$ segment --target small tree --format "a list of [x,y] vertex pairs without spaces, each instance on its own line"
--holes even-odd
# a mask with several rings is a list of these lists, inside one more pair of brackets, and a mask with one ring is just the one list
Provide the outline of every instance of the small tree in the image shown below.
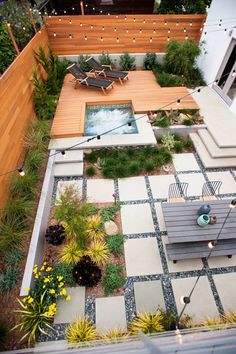
[[120,56],[119,67],[120,65],[121,70],[128,71],[132,71],[136,69],[135,61],[135,57],[131,56],[129,53],[125,52],[124,54]]
[[206,6],[212,1],[208,0],[176,0],[172,1],[168,0],[162,0],[158,8],[158,13],[165,14],[202,14],[206,13]]
[[6,25],[2,24],[1,26],[0,24],[0,41],[1,45],[0,50],[0,74],[2,74],[8,67],[12,62],[16,56],[16,52],[13,45],[6,28]]
[[151,70],[155,67],[157,59],[157,58],[155,53],[146,53],[144,59],[144,68],[147,70]]
[[113,69],[115,65],[114,64],[108,53],[104,53],[104,51],[99,57],[99,61],[101,65],[108,65],[112,67]]
[[195,66],[195,61],[201,52],[199,45],[192,39],[189,39],[183,42],[179,42],[175,40],[172,40],[168,43],[165,57],[164,62],[165,67],[167,72],[178,75],[183,75],[187,79],[189,78],[190,74]]
[[83,54],[79,55],[78,62],[79,65],[82,71],[83,70],[85,72],[89,72],[91,69],[89,65],[86,61],[89,57],[88,55],[81,55]]

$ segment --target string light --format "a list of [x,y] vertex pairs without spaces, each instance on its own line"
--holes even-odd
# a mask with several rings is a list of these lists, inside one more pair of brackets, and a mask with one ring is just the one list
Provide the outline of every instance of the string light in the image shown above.
[[164,23],[165,27],[167,25],[167,21],[165,19]]
[[177,100],[177,104],[179,107],[180,103],[180,99]]
[[85,41],[87,41],[87,36],[84,37]]
[[168,32],[169,34],[171,30],[171,29],[169,27]]
[[134,39],[136,38],[133,38],[133,42],[134,44],[136,40]]
[[101,9],[100,11],[101,15],[103,11]]
[[64,14],[66,14],[66,10],[64,10]]
[[146,21],[145,18],[143,22],[145,25]]
[[152,40],[152,38],[151,36],[149,41],[150,41],[151,44]]
[[119,38],[117,36],[116,42],[119,43]]
[[69,34],[69,38],[72,39],[72,34]]
[[212,83],[215,85],[217,85],[219,80],[217,79]]
[[95,8],[93,6],[92,10],[95,11]]
[[126,22],[127,18],[126,15],[124,19]]
[[188,39],[188,35],[186,35],[185,38],[186,41]]
[[128,129],[131,130],[132,128],[132,121],[129,121],[128,124]]
[[126,32],[127,34],[129,31],[127,27]]
[[134,17],[133,22],[136,22],[136,19]]
[[186,32],[186,28],[184,28],[183,32],[185,33]]
[[201,89],[199,87],[197,90],[198,95],[201,91]]
[[155,19],[153,22],[153,25],[157,24],[156,23]]
[[117,14],[116,16],[117,20],[119,17]]
[[65,155],[66,154],[64,150],[62,150],[61,153],[63,155]]
[[76,8],[72,7],[72,11],[76,10],[74,9]]
[[84,26],[82,25],[84,24],[80,23],[80,27]]
[[236,71],[234,70],[233,69],[232,76],[233,77],[235,77],[236,75]]
[[63,21],[61,20],[63,19],[59,18],[59,22]]
[[91,25],[91,29],[93,29],[93,25]]
[[24,168],[17,168],[17,170],[19,173],[19,175],[23,177],[24,175],[25,177],[25,173],[23,169]]
[[180,299],[180,303],[183,304],[189,304],[190,302],[190,297],[186,296],[181,296]]
[[141,28],[139,31],[140,35],[142,32]]
[[53,35],[55,37],[58,35],[54,32]]
[[192,22],[190,22],[189,25],[192,26]]
[[177,26],[179,26],[179,22],[177,20],[176,25]]
[[69,24],[72,24],[72,22],[73,21],[69,20]]
[[100,40],[103,41],[103,37],[101,37]]
[[155,28],[153,31],[153,34],[157,33],[156,32]]
[[217,245],[217,241],[211,241],[208,243],[208,247],[211,249],[212,249]]
[[115,26],[114,30],[116,33],[117,30]]
[[85,7],[88,7],[88,4],[86,2]]
[[100,140],[101,138],[101,136],[99,135],[97,135],[97,140]]
[[104,32],[105,29],[103,25],[102,29]]
[[171,40],[170,39],[169,35],[167,38],[167,41]]

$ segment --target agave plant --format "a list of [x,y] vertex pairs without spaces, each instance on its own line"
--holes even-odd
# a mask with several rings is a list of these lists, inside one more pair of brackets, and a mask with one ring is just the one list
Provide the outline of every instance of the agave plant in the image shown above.
[[64,263],[74,265],[79,261],[83,254],[83,252],[76,242],[73,241],[68,244],[64,246],[60,253],[60,261]]
[[102,240],[104,236],[104,228],[103,223],[100,217],[95,215],[93,216],[91,216],[88,221],[87,232],[90,237],[95,240]]
[[63,226],[59,224],[56,225],[52,225],[47,228],[45,236],[46,240],[49,244],[56,245],[61,245],[65,237],[65,230]]
[[162,321],[162,316],[161,314],[158,310],[155,314],[149,313],[140,313],[133,321],[130,326],[131,330],[134,334],[136,334],[140,331],[146,334],[149,334],[158,332],[162,332],[164,329],[161,323]]
[[83,256],[81,259],[74,268],[73,271],[73,275],[75,280],[78,285],[83,286],[93,287],[93,286],[97,285],[102,276],[101,269],[93,262],[89,256]]
[[105,264],[105,263],[108,259],[110,255],[107,244],[105,242],[97,241],[93,241],[90,245],[87,252],[86,252],[89,257],[90,257],[92,261],[101,266]]
[[96,333],[95,326],[89,322],[89,320],[85,318],[86,319],[79,319],[75,322],[69,325],[66,330],[66,338],[68,342],[75,343],[87,341],[95,340],[97,336]]

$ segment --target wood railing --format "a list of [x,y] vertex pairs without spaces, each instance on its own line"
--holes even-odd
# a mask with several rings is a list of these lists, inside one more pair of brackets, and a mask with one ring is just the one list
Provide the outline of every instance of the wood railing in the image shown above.
[[[35,116],[32,97],[33,87],[32,80],[32,71],[34,67],[40,73],[40,69],[36,63],[34,58],[33,49],[37,50],[40,45],[45,49],[48,45],[48,39],[46,30],[45,29],[40,33],[38,32],[0,78],[0,91],[1,93],[0,106],[0,175],[1,175],[15,169],[22,162],[23,156],[23,144],[25,133],[29,123]],[[12,174],[7,174],[0,177],[0,207],[2,207],[8,195],[8,187]]]
[[114,15],[97,15],[93,16],[87,15],[84,16],[60,16],[46,17],[45,22],[50,43],[54,52],[59,55],[64,55],[83,54],[87,53],[92,54],[105,52],[112,53],[121,53],[125,51],[131,53],[164,52],[168,40],[174,39],[182,41],[188,38],[192,38],[198,42],[201,35],[201,31],[206,15],[119,15],[118,17]]

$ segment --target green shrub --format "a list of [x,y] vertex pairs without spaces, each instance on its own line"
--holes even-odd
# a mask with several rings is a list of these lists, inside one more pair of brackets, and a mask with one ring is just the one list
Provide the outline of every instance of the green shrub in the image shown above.
[[182,138],[179,134],[174,134],[174,140],[177,142],[182,142],[183,139]]
[[4,72],[13,61],[14,60],[16,56],[16,52],[14,48],[13,44],[10,38],[5,24],[1,24],[0,27],[0,40],[1,44],[0,53],[0,75],[4,73]]
[[5,349],[5,344],[7,340],[9,334],[9,330],[6,324],[3,320],[0,319],[0,350],[5,350],[6,348]]
[[167,135],[163,135],[161,141],[163,145],[163,147],[164,147],[169,151],[170,151],[174,148],[175,144],[175,140],[174,135],[168,134]]
[[14,267],[7,267],[5,271],[1,273],[0,274],[0,293],[2,293],[10,290],[15,287],[16,284],[19,278],[19,270]]
[[164,329],[161,322],[162,321],[162,317],[161,313],[158,311],[155,313],[139,313],[135,319],[131,322],[130,327],[131,330],[133,334],[137,334],[140,331],[146,334],[148,334],[160,332],[164,331]]
[[114,292],[114,290],[119,288],[123,286],[125,282],[125,280],[123,276],[121,276],[122,268],[122,266],[113,265],[111,264],[107,264],[105,273],[103,281],[104,291],[105,296],[106,296]]
[[23,255],[21,250],[19,250],[15,249],[17,250],[12,250],[6,253],[6,255],[4,257],[4,263],[6,267],[15,267],[19,264],[22,259]]
[[146,53],[144,59],[144,69],[147,70],[151,70],[155,67],[157,59],[156,54],[154,53]]
[[125,52],[124,54],[120,56],[119,67],[120,65],[121,70],[126,71],[132,71],[136,69],[135,61],[135,57],[130,55],[129,53]]
[[186,85],[189,87],[195,87],[193,88],[200,86],[205,86],[206,84],[205,80],[203,79],[203,75],[201,71],[198,67],[194,67],[190,69],[189,77],[186,81]]
[[18,221],[25,222],[27,217],[29,216],[34,206],[34,202],[30,200],[23,197],[17,197],[13,199],[11,197],[7,202],[5,206],[3,211],[1,220],[7,223],[7,222],[12,220],[17,219]]
[[100,58],[98,58],[101,65],[108,65],[112,67],[113,68],[114,68],[114,64],[108,53],[104,53],[104,52],[98,57]]
[[123,235],[119,234],[116,235],[108,236],[105,237],[106,242],[108,246],[109,251],[114,254],[117,255],[121,255],[123,253],[123,249],[122,247],[124,243],[124,240]]
[[117,205],[110,206],[103,208],[101,214],[101,219],[104,221],[102,222],[110,221],[114,221],[115,217],[115,214],[119,211],[121,207],[119,203],[115,204]]
[[139,163],[140,162],[132,162],[129,167],[129,171],[131,175],[136,174],[140,171],[141,167]]
[[195,124],[194,120],[190,119],[184,119],[183,122],[183,124],[187,126],[191,126]]
[[37,120],[33,120],[31,124],[28,132],[24,140],[24,145],[26,149],[30,150],[47,151],[48,144],[50,139],[50,122],[46,121]]
[[183,141],[184,148],[189,149],[189,148],[193,148],[194,145],[193,144],[192,140],[189,138],[187,138],[187,139]]
[[160,155],[163,160],[163,162],[164,164],[168,163],[172,161],[172,154],[166,149],[168,148],[162,147],[158,150],[160,151]]
[[36,191],[36,183],[38,182],[39,176],[39,175],[31,171],[31,172],[27,170],[25,174],[25,176],[15,175],[12,179],[10,187],[11,196],[14,198],[16,197],[23,198],[26,200],[32,200]]
[[85,153],[84,156],[84,160],[88,162],[89,163],[96,163],[97,161],[98,156],[98,152],[95,150],[94,150],[90,153]]
[[94,340],[97,338],[95,326],[91,323],[90,323],[88,319],[84,318],[86,319],[80,319],[73,323],[72,323],[67,327],[66,332],[66,338],[68,342],[72,343],[76,343],[90,341]]
[[182,153],[184,149],[184,146],[182,142],[178,141],[176,143],[175,141],[174,149],[176,153]]
[[166,116],[166,117],[160,119],[155,121],[154,125],[157,126],[161,127],[162,128],[168,128],[170,124],[170,120],[169,117]]
[[145,165],[144,163],[144,168],[146,172],[152,172],[155,168],[155,167],[154,163],[150,160],[148,161],[146,161]]
[[90,56],[86,55],[81,55],[83,54],[79,55],[78,59],[78,63],[82,71],[87,72],[88,72],[92,69],[91,68],[87,62],[86,63],[87,58],[88,60]]
[[45,159],[45,155],[44,152],[37,150],[31,150],[33,151],[28,151],[28,152],[26,156],[24,165],[25,169],[26,169],[33,172],[39,170],[42,164]]
[[86,169],[86,174],[88,177],[92,177],[92,176],[96,175],[96,171],[95,167],[91,166]]
[[187,0],[177,1],[162,0],[158,7],[157,13],[162,14],[205,14],[206,12],[206,6],[212,1],[200,0],[191,1]]
[[184,86],[185,82],[184,78],[180,76],[164,72],[162,73],[157,73],[156,75],[156,79],[158,83],[161,87],[175,87]]
[[26,233],[24,230],[24,225],[20,220],[16,219],[10,220],[11,219],[8,220],[0,223],[0,251],[3,255],[6,251],[7,252],[20,249],[22,245],[25,235],[26,237]]
[[53,274],[55,278],[59,276],[63,276],[63,280],[68,287],[72,287],[76,286],[76,282],[75,281],[72,273],[73,267],[73,265],[71,265],[64,263],[58,263],[54,266],[53,270]]

